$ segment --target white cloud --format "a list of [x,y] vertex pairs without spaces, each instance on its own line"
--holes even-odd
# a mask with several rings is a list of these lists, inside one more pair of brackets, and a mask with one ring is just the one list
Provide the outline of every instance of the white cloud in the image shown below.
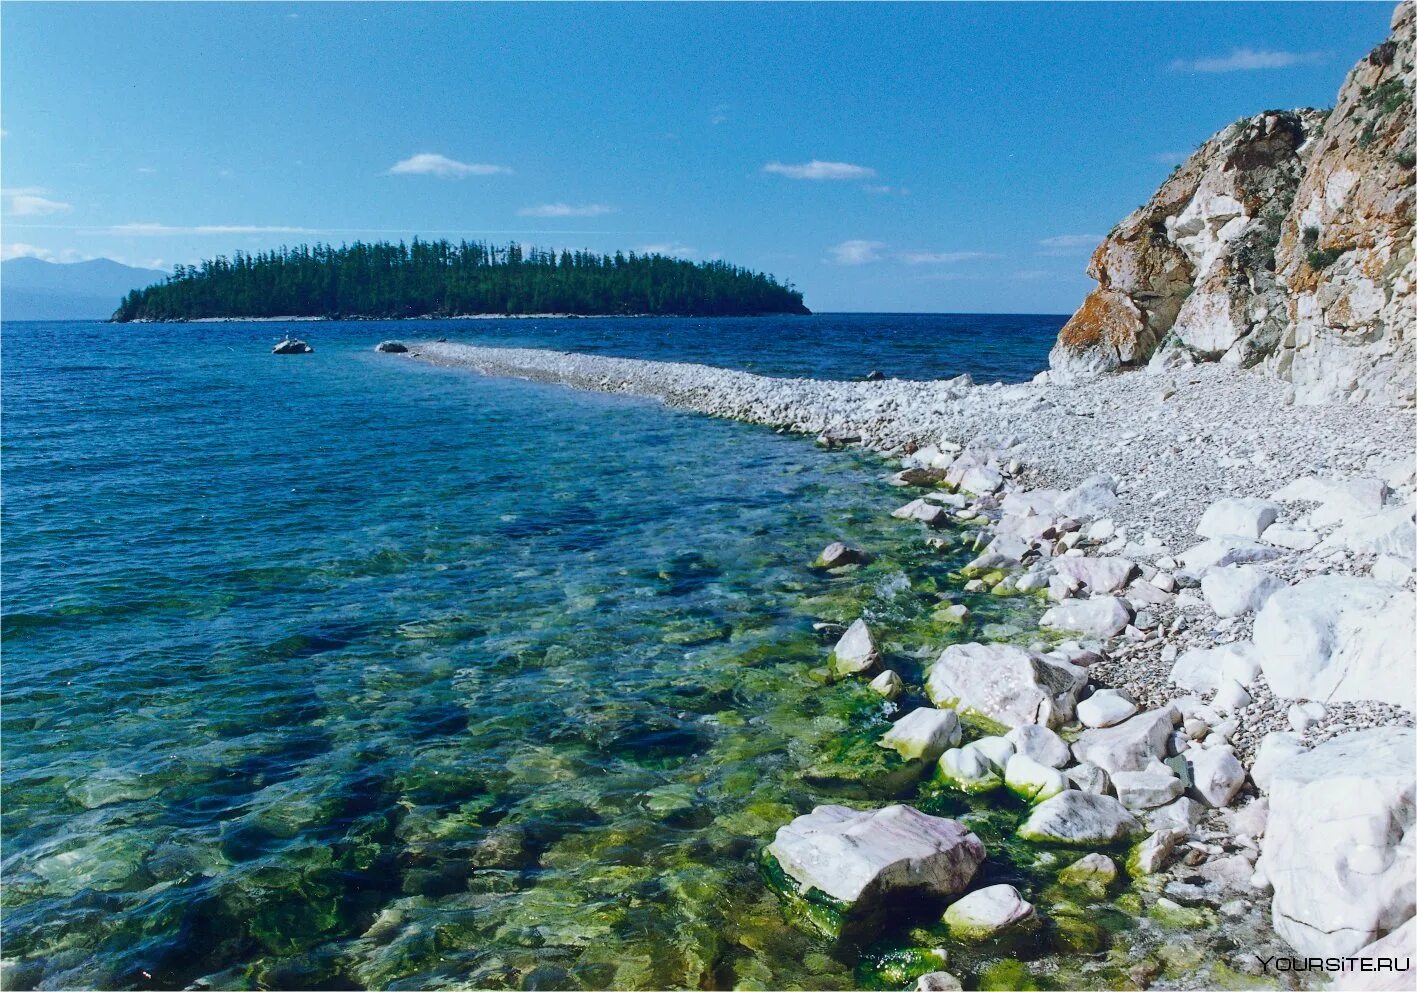
[[885,246],[884,242],[858,239],[851,239],[840,243],[828,249],[835,264],[853,266],[875,262],[881,259],[881,251]]
[[446,178],[460,178],[471,175],[509,174],[512,170],[504,166],[478,163],[465,163],[436,153],[418,153],[398,162],[389,169],[389,174],[398,175],[430,175]]
[[907,196],[911,194],[909,188],[887,185],[871,185],[869,184],[862,187],[865,192],[877,195],[890,195]]
[[42,190],[25,189],[5,190],[8,201],[8,211],[15,216],[41,216],[68,211],[72,209],[70,204],[38,195]]
[[45,261],[67,263],[89,260],[95,256],[71,248],[55,251],[42,247],[20,242],[0,244],[0,260],[27,257],[37,258]]
[[926,264],[947,264],[955,262],[995,257],[992,253],[973,251],[945,252],[935,252],[920,250],[903,250],[894,254],[899,260],[911,265]]
[[820,180],[837,180],[866,179],[876,175],[875,169],[849,163],[815,160],[800,164],[787,164],[775,161],[764,165],[762,171],[786,176],[793,179]]
[[1033,270],[1021,270],[1013,273],[1013,278],[1022,281],[1046,281],[1056,278],[1058,274],[1051,270],[1031,269]]
[[561,202],[526,207],[517,211],[518,216],[551,218],[572,217],[589,217],[600,216],[616,212],[616,207],[600,204],[572,205]]
[[642,254],[659,255],[684,258],[696,257],[699,253],[697,249],[677,242],[642,245],[635,249],[637,253]]
[[322,232],[311,228],[284,226],[239,225],[216,225],[174,226],[155,223],[129,223],[113,226],[105,229],[107,233],[122,235],[153,236],[193,235],[288,234],[317,234]]
[[1040,255],[1059,257],[1064,256],[1089,253],[1103,239],[1103,235],[1095,234],[1066,234],[1047,238],[1038,241]]
[[1207,73],[1226,73],[1230,72],[1285,68],[1296,65],[1322,62],[1326,56],[1321,52],[1294,52],[1279,50],[1259,50],[1242,47],[1233,50],[1229,55],[1188,60],[1178,59],[1171,63],[1170,68],[1174,71],[1185,71]]
[[1188,158],[1190,153],[1174,151],[1158,152],[1150,157],[1153,161],[1163,165],[1176,165],[1182,163]]
[[136,171],[141,174],[155,174],[157,170],[153,167],[145,166],[138,167]]
[[720,104],[712,109],[709,118],[709,124],[716,126],[721,125],[725,123],[729,120],[728,113],[731,108],[728,104]]

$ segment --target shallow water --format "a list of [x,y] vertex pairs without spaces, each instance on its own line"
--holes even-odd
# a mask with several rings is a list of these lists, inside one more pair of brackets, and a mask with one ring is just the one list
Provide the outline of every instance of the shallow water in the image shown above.
[[[870,617],[893,667],[917,684],[924,664],[952,639],[1025,637],[1041,607],[1032,599],[965,595],[955,572],[973,552],[929,550],[918,527],[886,516],[903,495],[882,481],[889,467],[867,454],[819,452],[803,439],[666,409],[654,403],[432,368],[369,350],[389,329],[368,324],[306,324],[315,355],[270,357],[271,325],[109,327],[90,323],[5,326],[4,901],[5,987],[220,987],[789,988],[908,987],[949,938],[925,917],[863,948],[828,940],[774,893],[759,851],[779,826],[823,801],[875,806],[897,797],[971,822],[991,851],[984,877],[1016,884],[1048,910],[1048,926],[1027,948],[950,946],[950,968],[981,987],[1116,985],[1128,957],[1113,941],[1136,914],[1052,884],[1071,856],[1014,842],[1020,806],[883,783],[900,776],[874,741],[887,726],[886,707],[858,681],[828,684],[821,669],[830,643],[811,624]],[[872,565],[830,577],[809,567],[818,549],[837,537],[877,552]],[[930,618],[942,599],[969,603],[975,618],[960,628]]]

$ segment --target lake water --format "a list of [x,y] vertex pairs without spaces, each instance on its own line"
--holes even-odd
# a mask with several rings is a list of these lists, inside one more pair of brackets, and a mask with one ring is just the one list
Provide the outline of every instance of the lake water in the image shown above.
[[[432,337],[707,362],[781,375],[1026,378],[1039,370],[1062,317],[831,316],[708,321],[554,320],[299,324],[316,354],[278,359],[268,349],[285,328],[269,324],[111,326],[97,323],[18,323],[4,326],[4,930],[7,987],[296,987],[849,987],[869,979],[856,955],[792,924],[762,880],[757,853],[780,824],[840,794],[821,769],[869,746],[887,724],[881,701],[855,683],[823,685],[818,672],[829,646],[811,624],[870,616],[886,639],[891,665],[911,676],[942,644],[1012,618],[1007,600],[962,595],[951,574],[969,555],[930,552],[917,527],[886,516],[901,495],[882,481],[889,467],[867,454],[819,452],[803,439],[666,409],[654,403],[436,369],[370,351],[380,337]],[[832,577],[809,567],[818,549],[839,537],[877,552],[873,565]],[[942,596],[972,604],[977,618],[960,632],[929,621]]]

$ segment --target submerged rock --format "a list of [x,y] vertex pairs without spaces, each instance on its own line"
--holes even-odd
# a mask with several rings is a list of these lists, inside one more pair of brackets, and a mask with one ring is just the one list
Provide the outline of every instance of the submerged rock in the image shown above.
[[871,811],[859,811],[827,804],[781,827],[767,850],[802,894],[815,890],[844,905],[849,917],[867,919],[901,897],[949,898],[966,889],[986,855],[980,838],[956,821],[924,814],[910,806],[894,805]]
[[835,569],[849,565],[867,563],[870,559],[870,555],[858,549],[852,548],[841,542],[833,542],[824,548],[815,563],[818,568],[827,569]]

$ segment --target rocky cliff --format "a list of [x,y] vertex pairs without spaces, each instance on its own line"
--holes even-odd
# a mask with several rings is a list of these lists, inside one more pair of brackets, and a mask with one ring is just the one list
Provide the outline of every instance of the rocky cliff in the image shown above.
[[1297,402],[1358,401],[1410,406],[1414,400],[1414,268],[1412,234],[1414,190],[1413,67],[1414,4],[1407,0],[1394,13],[1391,36],[1349,72],[1333,111],[1271,111],[1233,123],[1199,147],[1142,207],[1123,220],[1095,251],[1087,271],[1099,284],[1063,329],[1049,359],[1058,378],[1152,364],[1166,366],[1213,360],[1263,368],[1292,384]]

